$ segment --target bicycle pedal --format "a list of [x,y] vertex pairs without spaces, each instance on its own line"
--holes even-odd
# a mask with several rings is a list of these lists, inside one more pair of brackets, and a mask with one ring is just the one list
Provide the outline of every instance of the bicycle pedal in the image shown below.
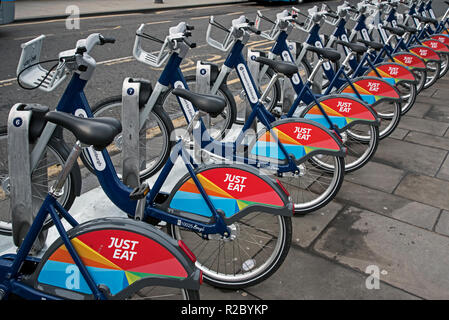
[[145,183],[133,189],[134,190],[130,193],[129,198],[132,200],[139,200],[144,198],[148,193],[150,189],[148,185],[148,184]]
[[282,109],[280,107],[276,107],[272,109],[271,113],[273,116],[278,118],[282,116]]

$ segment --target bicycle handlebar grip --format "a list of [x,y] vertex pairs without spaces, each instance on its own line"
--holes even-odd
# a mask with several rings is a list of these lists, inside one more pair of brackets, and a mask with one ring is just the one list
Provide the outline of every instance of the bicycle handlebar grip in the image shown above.
[[338,18],[338,15],[330,12],[325,13],[324,15],[334,18]]
[[116,39],[111,37],[106,37],[103,39],[103,43],[111,43],[111,44],[115,43]]
[[75,53],[76,54],[81,54],[81,55],[85,52],[87,52],[87,48],[84,46],[82,47],[78,47]]
[[262,34],[261,33],[261,31],[251,26],[248,26],[248,29],[252,32],[258,35]]
[[182,40],[186,43],[184,44],[188,44],[186,45],[193,49],[194,48],[198,45],[195,43],[191,43],[186,40],[187,39]]

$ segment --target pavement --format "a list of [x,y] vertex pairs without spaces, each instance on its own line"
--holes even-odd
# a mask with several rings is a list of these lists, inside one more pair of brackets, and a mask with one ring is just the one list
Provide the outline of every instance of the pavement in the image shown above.
[[190,8],[200,6],[213,6],[225,4],[242,3],[249,2],[246,0],[159,0],[163,3],[157,3],[153,0],[78,0],[74,1],[60,0],[16,0],[15,5],[15,21],[19,22],[24,21],[40,19],[57,18],[64,18],[70,15],[79,13],[81,17],[100,14],[108,14],[144,12],[148,12],[160,10],[177,9]]
[[[432,86],[420,93],[414,106],[402,119],[398,127],[391,136],[381,141],[374,157],[366,166],[356,172],[346,175],[345,180],[337,197],[325,207],[304,217],[293,217],[292,246],[286,260],[277,272],[268,279],[255,286],[236,291],[216,289],[204,284],[200,290],[202,300],[261,300],[332,299],[391,299],[404,300],[427,299],[449,299],[449,171],[449,74]],[[76,200],[71,212],[82,221],[101,216],[122,215],[104,195],[99,187],[86,192]],[[15,251],[8,238],[0,237],[0,252]],[[43,1],[16,1],[18,9],[23,2],[63,3],[59,0]],[[48,242],[54,239],[54,233],[50,229]],[[114,1],[108,1],[108,9],[112,8]],[[90,215],[86,214],[86,208],[90,209]],[[91,1],[72,1],[82,3]]]

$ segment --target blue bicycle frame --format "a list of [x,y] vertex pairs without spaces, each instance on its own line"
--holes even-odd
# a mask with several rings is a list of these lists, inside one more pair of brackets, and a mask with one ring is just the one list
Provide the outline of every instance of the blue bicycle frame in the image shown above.
[[9,280],[9,284],[12,292],[20,292],[21,297],[32,300],[40,300],[44,299],[51,300],[61,300],[61,298],[42,292],[24,284],[16,279],[25,261],[30,261],[37,264],[41,259],[30,257],[28,255],[46,220],[48,215],[50,215],[64,244],[73,260],[80,271],[89,288],[96,299],[105,300],[105,297],[88,271],[70,240],[60,219],[59,214],[73,227],[77,226],[78,222],[59,204],[56,198],[48,194],[45,199],[33,222],[26,236],[17,253],[3,256],[1,262],[3,263],[9,259],[13,260],[12,264],[4,264],[0,265],[0,269],[9,270],[6,272],[2,271],[0,274],[7,274],[5,280]]
[[[269,168],[274,169],[281,173],[286,172],[299,172],[299,169],[294,160],[289,154],[272,129],[271,124],[276,119],[266,109],[260,101],[260,96],[256,88],[254,80],[248,68],[246,61],[241,53],[245,45],[238,39],[233,46],[224,64],[226,68],[231,69],[235,68],[249,100],[252,110],[241,131],[235,141],[231,142],[221,142],[213,139],[208,133],[201,119],[200,130],[194,131],[195,141],[201,141],[201,148],[220,155],[227,154],[226,150],[231,150],[232,158],[233,161],[246,163],[259,168]],[[251,159],[237,155],[237,147],[242,144],[245,137],[245,133],[249,129],[256,118],[268,129],[278,145],[281,152],[280,158],[285,160],[287,164],[278,164],[274,165],[270,162]],[[180,68],[181,59],[175,51],[168,62],[158,81],[161,85],[177,87],[181,82],[184,88],[188,90],[188,86]],[[184,114],[188,122],[190,121],[186,111],[183,109]],[[181,100],[178,98],[179,104],[182,106]]]
[[[299,75],[300,74],[296,74],[290,79],[292,84],[293,88],[297,94],[296,98],[289,110],[287,114],[283,116],[287,118],[292,117],[302,100],[307,105],[313,102],[317,105],[324,117],[326,122],[328,125],[330,130],[333,130],[341,138],[338,128],[330,119],[318,100],[317,98],[323,95],[314,94],[311,88],[311,84],[308,80],[305,85]],[[287,32],[282,30],[279,35],[270,52],[277,56],[281,56],[283,60],[289,62],[294,61],[289,47],[287,43],[287,39],[288,35]]]
[[[146,198],[146,206],[144,215],[165,221],[170,224],[186,226],[195,226],[204,233],[211,234],[223,234],[229,231],[222,217],[218,212],[207,195],[205,191],[194,172],[195,165],[191,157],[184,148],[181,141],[178,141],[172,153]],[[174,165],[174,161],[181,155],[187,169],[210,210],[215,220],[214,224],[208,224],[169,213],[153,206],[156,196],[161,193],[161,189],[170,172]],[[101,186],[107,196],[118,207],[130,216],[134,216],[137,203],[129,198],[132,189],[125,185],[118,177],[107,150],[99,152],[90,147],[89,150],[89,155],[94,166],[96,175]],[[89,117],[93,117],[89,104],[83,91],[87,81],[81,79],[75,72],[55,110],[80,115]],[[161,77],[165,77],[168,74],[165,71]]]

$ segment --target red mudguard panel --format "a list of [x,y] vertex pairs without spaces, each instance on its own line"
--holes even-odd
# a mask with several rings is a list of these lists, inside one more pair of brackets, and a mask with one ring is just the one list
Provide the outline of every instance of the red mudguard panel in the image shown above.
[[295,120],[274,124],[272,130],[273,134],[267,131],[260,135],[257,141],[251,149],[251,154],[254,156],[266,157],[284,160],[285,157],[273,135],[276,135],[280,143],[282,143],[288,154],[293,154],[298,161],[305,157],[314,153],[323,152],[333,154],[341,154],[342,148],[338,142],[336,137],[328,130],[315,122],[306,120],[300,121]]
[[[219,167],[205,170],[198,173],[197,177],[216,209],[220,209],[224,211],[226,218],[229,218],[248,206],[255,205],[260,205],[278,208],[282,208],[285,206],[284,202],[276,191],[271,185],[258,176],[248,171],[230,167]],[[176,192],[170,202],[170,208],[192,213],[208,217],[212,217],[212,213],[192,178],[189,178]]]
[[[341,130],[357,122],[377,122],[377,116],[373,110],[358,100],[345,96],[337,96],[324,99],[319,101],[321,106],[324,110],[333,124],[337,125]],[[319,122],[324,126],[328,125],[327,121],[318,106],[316,104],[306,112],[303,116],[304,118]]]
[[437,35],[432,35],[431,38],[432,39],[439,41],[445,44],[445,45],[449,45],[449,36],[444,34],[435,34]]
[[[365,102],[371,105],[375,104],[383,99],[387,99],[400,100],[400,96],[396,90],[393,86],[382,79],[378,78],[370,77],[363,77],[365,78],[355,79],[353,83],[355,88]],[[341,90],[341,93],[350,95],[357,98],[357,94],[349,84]]]
[[[383,64],[374,65],[377,71],[384,80],[393,85],[402,82],[416,82],[416,78],[408,68],[400,64],[394,63],[381,63]],[[377,76],[376,71],[372,70],[365,75],[375,77]]]
[[440,59],[439,55],[435,51],[428,47],[424,46],[415,46],[409,49],[409,51],[422,59],[427,62],[428,61],[440,61]]
[[[72,243],[95,282],[107,285],[113,295],[119,292],[136,281],[149,276],[159,276],[183,279],[188,276],[186,271],[177,259],[165,248],[153,240],[140,234],[123,230],[105,229],[84,233],[72,239]],[[86,294],[92,293],[68,251],[66,247],[62,245],[54,251],[44,265],[38,276],[38,282],[44,284],[53,286]]]
[[437,40],[431,39],[429,40],[423,41],[422,44],[440,53],[449,53],[449,48],[443,43]]
[[426,66],[423,60],[416,55],[415,54],[405,53],[398,53],[393,56],[395,62],[402,65],[407,67],[410,69],[426,69]]

